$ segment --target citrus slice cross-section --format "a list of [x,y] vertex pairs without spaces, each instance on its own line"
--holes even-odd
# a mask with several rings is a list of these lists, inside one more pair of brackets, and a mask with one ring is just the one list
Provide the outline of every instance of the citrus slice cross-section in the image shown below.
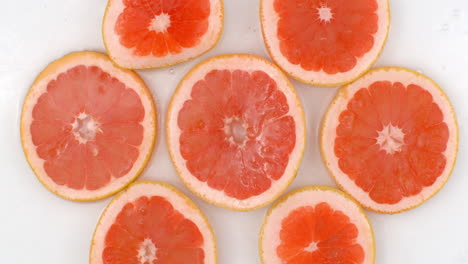
[[322,155],[326,165],[338,184],[366,208],[383,213],[396,213],[416,207],[434,195],[447,181],[456,160],[458,137],[458,131],[454,112],[446,96],[436,83],[421,74],[406,69],[390,67],[374,69],[353,83],[341,88],[329,108],[322,125],[321,142]]
[[65,56],[47,66],[37,78],[30,89],[25,99],[21,119],[21,136],[24,152],[30,165],[43,185],[56,194],[67,199],[76,200],[94,200],[106,197],[116,192],[135,179],[145,167],[151,155],[156,136],[156,110],[150,93],[143,81],[132,71],[120,69],[114,66],[107,56],[94,52],[77,52]]
[[216,247],[214,234],[210,225],[206,218],[191,200],[171,186],[163,183],[147,181],[142,181],[134,184],[119,194],[112,200],[103,213],[97,225],[93,238],[90,255],[90,264],[120,264],[124,263],[141,264],[217,264]]
[[367,71],[376,60],[383,48],[389,29],[389,5],[388,0],[355,0],[351,1],[339,0],[261,0],[261,20],[265,44],[272,58],[286,73],[303,82],[321,86],[334,86],[350,82]]
[[294,89],[282,72],[269,62],[257,56],[241,54],[217,56],[201,63],[186,75],[175,92],[169,107],[167,118],[167,140],[172,160],[181,178],[191,190],[207,201],[220,206],[236,210],[251,210],[265,205],[275,199],[289,184],[295,176],[303,154],[305,143],[305,125],[303,109]]
[[305,187],[292,192],[276,202],[268,212],[264,220],[259,241],[260,256],[263,264],[312,264],[335,263],[371,264],[375,262],[375,248],[372,228],[364,212],[358,204],[348,196],[340,191],[327,187]]
[[121,67],[133,69],[154,68],[164,67],[183,62],[201,55],[214,47],[221,36],[223,25],[223,4],[222,0],[139,0],[109,0],[103,22],[103,37],[106,48],[112,60]]

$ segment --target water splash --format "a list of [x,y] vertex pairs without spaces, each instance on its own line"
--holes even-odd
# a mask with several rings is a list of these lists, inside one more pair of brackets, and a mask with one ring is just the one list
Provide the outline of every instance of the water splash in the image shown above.
[[447,23],[443,23],[445,24],[441,24],[439,28],[439,31],[442,32],[448,32],[450,29],[450,25]]

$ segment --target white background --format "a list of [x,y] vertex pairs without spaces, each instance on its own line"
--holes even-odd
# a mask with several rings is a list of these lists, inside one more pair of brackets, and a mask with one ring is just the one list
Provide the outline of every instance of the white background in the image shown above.
[[[17,264],[41,263],[54,264],[87,264],[90,241],[97,219],[110,199],[89,203],[70,202],[55,196],[42,186],[26,163],[20,144],[19,129],[19,117],[23,98],[36,75],[51,61],[73,51],[88,50],[104,51],[101,35],[101,21],[106,4],[105,0],[2,0],[0,13],[0,263]],[[468,153],[466,147],[468,123],[468,0],[390,0],[392,12],[391,31],[384,51],[375,66],[403,66],[418,70],[431,77],[445,89],[457,112],[460,129],[460,150],[456,167],[450,180],[438,195],[417,209],[396,215],[369,214],[375,233],[378,264],[451,264],[468,263]],[[216,232],[220,264],[251,264],[260,262],[257,251],[257,236],[266,208],[246,213],[234,212],[212,206],[200,200],[187,190],[178,178],[167,154],[164,131],[160,129],[158,143],[151,161],[141,178],[168,182],[190,196],[206,214]],[[268,58],[261,35],[258,14],[258,0],[225,0],[225,29],[221,40],[216,48],[201,58],[167,69],[138,71],[152,91],[159,109],[160,125],[164,123],[164,115],[170,97],[178,82],[188,70],[203,59],[222,53],[252,53]],[[307,185],[322,185],[335,186],[320,158],[317,137],[319,124],[328,104],[336,92],[336,88],[319,88],[293,82],[303,102],[307,117],[308,141],[303,162],[296,179],[288,191]]]

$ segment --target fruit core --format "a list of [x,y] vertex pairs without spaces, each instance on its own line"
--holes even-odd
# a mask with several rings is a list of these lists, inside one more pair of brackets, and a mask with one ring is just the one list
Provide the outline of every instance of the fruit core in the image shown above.
[[147,238],[141,243],[138,253],[139,264],[153,263],[153,261],[157,259],[156,254],[157,249],[154,243],[153,243],[151,239]]
[[170,26],[171,24],[171,20],[169,15],[165,13],[161,13],[160,15],[156,15],[152,20],[150,24],[149,29],[150,31],[154,31],[157,33],[165,33]]
[[245,122],[239,118],[235,117],[231,118],[229,118],[225,120],[224,132],[225,132],[226,136],[231,143],[241,146],[245,145],[246,139],[246,131],[247,127]]
[[89,141],[94,140],[96,134],[99,130],[99,128],[98,124],[93,117],[85,113],[80,113],[76,118],[73,124],[72,125],[72,130],[75,137],[80,143],[85,143]]
[[380,147],[382,150],[386,151],[386,153],[391,155],[397,152],[400,152],[404,143],[404,135],[403,130],[398,127],[390,124],[386,126],[380,131],[378,131],[377,143]]
[[317,242],[312,242],[305,248],[304,249],[305,251],[312,252],[316,251],[318,249]]
[[326,22],[326,23],[331,21],[333,18],[333,14],[331,8],[324,6],[320,6],[322,7],[317,8],[317,10],[320,21]]

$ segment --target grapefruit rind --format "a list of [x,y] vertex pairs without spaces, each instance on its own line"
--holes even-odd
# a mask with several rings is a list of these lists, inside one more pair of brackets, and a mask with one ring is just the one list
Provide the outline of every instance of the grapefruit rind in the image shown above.
[[[28,163],[43,186],[56,195],[68,200],[79,201],[94,201],[108,197],[120,191],[137,178],[143,171],[151,156],[156,140],[157,122],[156,107],[151,94],[149,90],[141,78],[133,71],[116,68],[106,55],[98,52],[90,51],[83,51],[68,54],[61,58],[50,63],[38,76],[33,83],[25,98],[23,105],[20,124],[20,131],[23,150]],[[126,175],[115,180],[107,186],[98,190],[93,191],[77,190],[54,183],[46,173],[43,166],[44,161],[36,153],[29,127],[32,121],[32,110],[38,99],[46,90],[47,84],[61,73],[79,64],[84,65],[95,65],[100,67],[130,87],[137,89],[145,109],[145,115],[142,125],[145,127],[143,140],[139,150],[141,155],[134,164],[132,168]]]
[[280,243],[279,235],[281,228],[281,221],[286,217],[295,209],[304,206],[313,206],[322,202],[328,202],[333,209],[341,211],[351,219],[351,223],[355,224],[359,231],[358,241],[365,249],[366,257],[362,264],[370,264],[375,263],[375,243],[373,230],[369,220],[365,212],[353,198],[347,194],[337,189],[323,186],[309,186],[295,190],[287,194],[277,201],[270,207],[265,216],[262,225],[259,237],[259,253],[262,264],[278,264],[282,263],[280,258],[276,255],[276,249]]
[[[373,69],[356,81],[340,88],[323,118],[320,135],[321,155],[324,162],[329,172],[339,187],[357,200],[364,208],[378,213],[393,214],[403,212],[417,207],[431,198],[440,191],[448,180],[455,164],[458,151],[458,126],[454,110],[447,96],[439,85],[431,79],[424,75],[415,71],[401,67],[383,67]],[[429,92],[432,96],[435,103],[441,108],[444,118],[444,122],[448,125],[449,131],[449,138],[447,144],[447,148],[445,152],[447,161],[446,166],[443,172],[432,186],[423,188],[420,193],[410,197],[406,197],[396,204],[379,204],[369,198],[369,194],[365,192],[343,173],[337,164],[337,159],[334,153],[334,140],[336,137],[336,129],[338,122],[338,115],[347,108],[347,103],[360,88],[367,87],[373,82],[379,80],[387,80],[400,82],[406,86],[412,83],[420,86]],[[396,74],[390,78],[391,74]]]
[[[361,77],[369,70],[379,57],[385,46],[390,29],[390,18],[391,20],[390,4],[388,0],[378,0],[379,6],[379,12],[378,17],[383,19],[379,21],[379,28],[376,34],[378,44],[374,44],[372,49],[359,59],[357,64],[351,71],[335,74],[328,74],[323,71],[316,72],[304,70],[301,66],[290,63],[281,53],[279,46],[279,42],[276,37],[278,16],[274,10],[273,5],[273,0],[260,0],[260,18],[263,39],[268,52],[272,60],[287,74],[294,79],[303,83],[323,87],[332,87],[339,86],[350,83]],[[270,38],[267,36],[275,36]]]
[[182,213],[184,217],[194,222],[199,229],[203,236],[205,244],[204,248],[205,256],[205,264],[217,264],[217,250],[215,236],[214,232],[207,218],[192,200],[174,187],[166,183],[146,180],[147,181],[138,181],[133,183],[113,198],[104,210],[98,221],[94,232],[90,249],[90,253],[89,264],[102,264],[102,255],[106,233],[121,210],[126,203],[133,201],[142,196],[161,196],[167,199],[173,205],[174,209]]
[[[299,98],[294,88],[290,82],[280,69],[272,63],[258,56],[247,54],[230,54],[216,56],[201,62],[188,72],[184,78],[180,82],[173,95],[168,108],[166,120],[166,138],[170,156],[180,178],[188,188],[198,196],[207,202],[226,209],[238,211],[249,211],[258,209],[267,205],[279,197],[293,181],[300,166],[305,149],[306,122],[303,108]],[[262,194],[243,200],[239,200],[225,195],[224,192],[213,189],[206,183],[198,180],[189,172],[185,165],[185,161],[180,152],[179,136],[181,131],[177,124],[177,119],[179,111],[182,107],[184,102],[190,98],[191,89],[195,83],[213,69],[226,70],[230,70],[241,69],[247,71],[261,70],[265,72],[278,83],[278,87],[286,96],[290,110],[289,114],[294,117],[296,126],[296,144],[291,154],[289,162],[284,174],[279,181],[273,182],[271,188]]]
[[[125,69],[147,69],[164,68],[185,62],[203,55],[213,49],[218,43],[222,35],[224,27],[224,7],[223,0],[212,0],[211,8],[216,11],[210,13],[208,32],[201,38],[201,43],[191,48],[186,49],[181,53],[174,55],[170,55],[159,58],[151,56],[147,56],[140,58],[132,54],[132,50],[124,47],[120,44],[118,36],[114,31],[114,26],[118,16],[124,7],[121,0],[109,0],[104,15],[102,25],[102,34],[103,42],[110,59],[119,67]],[[158,59],[160,62],[153,62]]]

